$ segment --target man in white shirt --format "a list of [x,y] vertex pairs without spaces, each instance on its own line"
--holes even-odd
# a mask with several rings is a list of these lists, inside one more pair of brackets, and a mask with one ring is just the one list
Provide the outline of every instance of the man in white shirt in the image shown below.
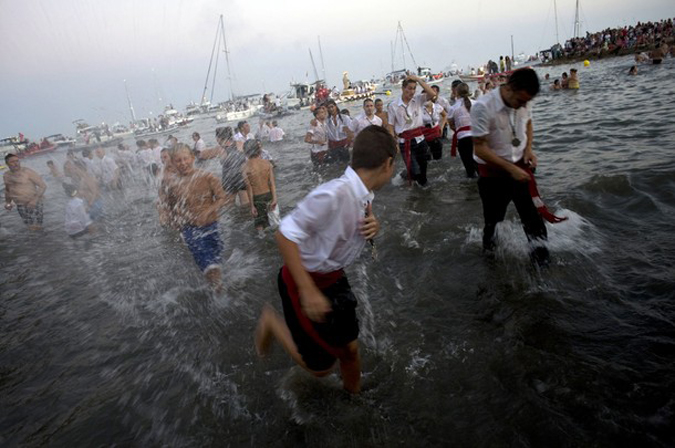
[[106,155],[105,148],[100,147],[95,150],[100,164],[101,174],[101,185],[109,189],[119,189],[119,181],[120,175],[118,166],[111,156]]
[[101,182],[101,177],[102,173],[101,171],[100,160],[94,158],[94,155],[90,149],[86,148],[82,150],[83,160],[85,163],[88,173],[92,175],[98,182]]
[[150,176],[156,176],[158,169],[158,164],[155,157],[153,149],[148,146],[144,140],[138,140],[137,143],[138,151],[137,153],[141,163]]
[[[423,110],[424,104],[435,96],[435,92],[420,78],[414,75],[408,75],[402,83],[402,96],[388,104],[388,116],[389,130],[398,140],[400,150],[406,165],[408,182],[415,181],[422,186],[426,185],[427,157],[429,150],[424,137]],[[423,87],[423,93],[415,94],[416,84],[418,83]]]
[[204,141],[198,132],[194,132],[192,135],[192,138],[195,143],[194,142],[193,150],[196,155],[197,158],[199,158],[199,154],[204,150],[206,149],[206,145]]
[[285,323],[268,304],[264,307],[256,329],[255,341],[258,354],[264,356],[275,337],[297,364],[316,376],[324,376],[331,372],[338,359],[344,388],[351,393],[360,392],[360,358],[357,339],[359,330],[355,310],[357,304],[344,272],[345,268],[354,262],[368,241],[372,241],[379,231],[379,223],[372,212],[373,190],[378,190],[389,182],[393,173],[397,149],[395,139],[382,127],[370,126],[362,131],[355,141],[351,165],[342,176],[316,188],[288,215],[283,219],[276,235],[278,245],[285,263],[279,274],[278,280],[285,318]]
[[375,107],[374,103],[372,99],[365,99],[363,105],[364,113],[357,116],[352,122],[352,131],[356,137],[362,130],[371,125],[382,126],[382,121],[379,117],[375,115]]
[[326,102],[326,107],[328,114],[326,125],[326,133],[328,141],[328,152],[325,161],[349,162],[349,148],[354,140],[354,136],[351,127],[351,119],[348,115],[341,113],[335,101],[331,99]]
[[546,263],[548,256],[548,249],[541,243],[547,239],[547,231],[530,191],[531,171],[537,164],[537,158],[532,149],[533,131],[529,101],[539,93],[539,80],[535,71],[525,67],[512,73],[507,83],[479,99],[471,108],[471,129],[474,145],[474,158],[477,163],[480,176],[478,183],[479,191],[483,206],[485,224],[483,234],[483,248],[491,252],[495,246],[495,230],[497,223],[503,221],[508,205],[512,200],[515,204],[528,239],[533,245],[532,256],[535,261]]
[[238,132],[234,135],[233,139],[235,142],[238,150],[243,151],[244,144],[247,140],[251,140],[256,137],[251,133],[250,124],[245,121],[240,121],[237,125]]
[[276,120],[275,120],[273,121],[272,122],[272,126],[270,130],[269,131],[269,141],[271,142],[275,142],[282,141],[285,134],[283,130],[279,126],[278,128],[278,124]]
[[[448,118],[452,116],[453,110],[454,110],[449,101],[445,98],[441,96],[439,86],[435,85],[430,86],[435,92],[437,97],[435,103],[443,108]],[[447,123],[443,126],[442,133],[442,138],[447,138],[447,133],[448,129]]]

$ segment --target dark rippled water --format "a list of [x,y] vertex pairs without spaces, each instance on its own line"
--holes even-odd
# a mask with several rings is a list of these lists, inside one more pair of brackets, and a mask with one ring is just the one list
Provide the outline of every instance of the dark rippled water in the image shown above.
[[[581,91],[546,93],[537,98],[534,115],[540,189],[550,208],[571,219],[549,228],[552,266],[540,272],[530,265],[524,236],[513,208],[499,231],[503,245],[493,261],[481,254],[482,209],[474,181],[464,179],[460,160],[447,158],[431,165],[429,189],[390,185],[376,195],[375,212],[383,223],[377,263],[365,256],[348,271],[360,301],[364,391],[359,397],[346,397],[336,376],[317,381],[295,367],[278,346],[267,361],[257,360],[252,345],[253,328],[262,303],[269,301],[279,308],[274,276],[281,262],[270,235],[257,239],[250,218],[240,210],[226,210],[220,221],[225,246],[224,295],[211,296],[190,256],[175,234],[162,231],[157,222],[154,192],[138,183],[119,195],[106,197],[107,219],[98,236],[72,242],[62,230],[65,199],[59,184],[49,179],[44,233],[30,235],[15,213],[1,212],[0,261],[0,444],[6,446],[576,446],[674,446],[675,334],[675,156],[674,59],[667,59],[661,67],[642,66],[637,77],[626,76],[632,61],[626,57],[580,67]],[[282,213],[290,210],[312,187],[339,174],[339,169],[313,173],[303,137],[310,113],[302,112],[279,121],[290,137],[282,144],[266,146],[278,161],[277,177]],[[178,136],[184,139],[197,129],[212,143],[215,123],[203,119]],[[45,157],[26,160],[24,164],[46,174]],[[564,68],[541,68],[557,77]]]

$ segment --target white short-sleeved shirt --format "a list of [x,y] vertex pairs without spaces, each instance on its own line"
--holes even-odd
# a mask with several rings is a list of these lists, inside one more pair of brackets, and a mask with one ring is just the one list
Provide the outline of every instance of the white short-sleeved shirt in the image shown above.
[[441,113],[444,109],[439,104],[433,103],[432,113],[428,112],[426,106],[423,110],[423,122],[426,127],[427,123],[433,127],[439,124],[441,119]]
[[380,118],[375,115],[371,118],[367,117],[364,112],[352,120],[352,126],[351,128],[355,135],[356,135],[364,129],[369,126],[374,125],[378,126],[382,126],[382,122],[381,118]]
[[[316,120],[316,125],[309,128],[307,132],[312,135],[314,141],[327,142],[326,123]],[[313,144],[311,151],[316,153],[325,151],[328,148],[324,145]]]
[[[388,117],[388,123],[393,126],[396,134],[399,135],[408,130],[419,128],[424,126],[422,115],[422,110],[427,99],[426,92],[415,95],[407,105],[403,101],[401,97],[391,102],[387,107]],[[424,136],[414,138],[418,143],[424,140]],[[403,143],[404,139],[399,138],[399,142]],[[409,121],[405,121],[408,117]]]
[[249,140],[255,139],[255,136],[250,131],[245,137],[241,132],[237,132],[232,139],[236,142],[245,142]]
[[[454,123],[455,129],[459,129],[467,126],[471,127],[471,115],[464,105],[463,101],[460,101],[454,109],[453,112],[452,119]],[[458,133],[457,138],[460,139],[472,136],[472,130],[462,131]],[[470,100],[473,108],[474,101]]]
[[92,224],[92,220],[86,210],[83,199],[75,197],[68,202],[66,206],[64,227],[67,234],[70,235],[74,235],[83,231],[90,225]]
[[[522,159],[527,142],[527,124],[531,119],[531,101],[525,106],[518,109],[507,107],[501,96],[501,89],[498,88],[483,96],[471,108],[471,118],[472,136],[477,137],[487,136],[488,147],[500,157],[513,163]],[[516,148],[511,144],[514,137],[512,126],[515,131],[515,136],[521,143]],[[483,160],[474,155],[474,159],[481,164],[486,164]]]
[[282,141],[285,134],[283,130],[279,127],[273,127],[273,128],[269,130],[269,141],[272,142]]
[[436,104],[440,105],[446,112],[446,114],[450,117],[453,111],[453,107],[447,99],[440,96],[439,95],[436,101]]
[[206,149],[206,145],[203,139],[201,138],[200,137],[194,145],[194,150],[198,152],[199,153]]
[[149,166],[157,163],[156,160],[154,153],[154,150],[150,148],[147,148],[142,150],[138,153],[140,157],[143,162],[144,166],[148,167]]
[[374,194],[366,188],[358,175],[351,167],[347,168],[342,176],[319,186],[309,193],[296,207],[291,213],[282,219],[279,230],[288,239],[298,245],[303,266],[307,271],[325,273],[345,268],[358,257],[366,242],[360,231],[361,222],[364,218],[367,204],[373,200]]
[[346,139],[348,136],[344,130],[345,126],[351,130],[351,125],[352,121],[350,117],[346,115],[342,114],[338,114],[335,118],[336,124],[333,122],[334,118],[330,116],[326,118],[326,133],[328,140],[333,141],[340,141]]
[[113,158],[106,154],[101,160],[100,158],[101,180],[105,183],[110,183],[114,178],[115,172],[118,168],[118,166],[115,162]]

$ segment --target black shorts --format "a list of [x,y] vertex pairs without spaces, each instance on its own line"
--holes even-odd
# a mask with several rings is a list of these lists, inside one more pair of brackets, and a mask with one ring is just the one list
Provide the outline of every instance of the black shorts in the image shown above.
[[[338,281],[322,291],[331,303],[332,311],[327,314],[323,323],[311,322],[316,332],[328,345],[338,348],[342,348],[357,339],[359,331],[358,321],[355,310],[358,304],[345,275]],[[302,328],[280,271],[278,277],[278,285],[283,307],[286,323],[301,356],[309,369],[315,371],[324,371],[330,369],[336,361],[336,357],[327,351],[309,335]]]

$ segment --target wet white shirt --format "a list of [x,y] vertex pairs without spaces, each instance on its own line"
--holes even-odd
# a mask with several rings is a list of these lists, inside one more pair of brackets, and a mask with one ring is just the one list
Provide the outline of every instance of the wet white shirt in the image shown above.
[[[326,125],[325,122],[321,122],[316,119],[317,125],[315,126],[311,126],[307,132],[312,135],[312,140],[327,143]],[[328,149],[327,145],[323,145],[313,144],[311,151],[316,153],[317,152],[322,152]]]
[[[466,108],[462,100],[455,108],[453,112],[452,119],[454,123],[455,129],[459,129],[466,126],[471,126],[471,117],[470,113]],[[460,139],[472,136],[472,130],[464,131],[458,133],[457,138]],[[473,108],[474,101],[470,100]]]
[[382,126],[383,123],[381,119],[375,115],[369,118],[363,113],[352,120],[352,124],[351,128],[355,136],[364,129],[369,126],[374,125],[378,126]]
[[436,101],[436,104],[440,105],[446,112],[447,116],[450,117],[453,111],[453,107],[447,99],[442,97],[439,95]]
[[114,179],[115,173],[118,167],[113,158],[106,154],[102,159],[99,159],[98,163],[100,167],[100,176],[101,180],[105,183],[110,183]]
[[423,121],[424,125],[430,124],[432,127],[438,125],[441,120],[441,112],[444,110],[443,107],[438,104],[434,103],[431,113],[429,113],[425,106],[423,110]]
[[327,117],[326,122],[326,133],[328,140],[333,141],[340,141],[346,139],[348,136],[344,129],[346,127],[351,130],[351,125],[352,121],[350,117],[346,115],[342,114],[338,114],[338,117],[335,118],[336,123],[335,125],[333,117]]
[[245,142],[249,140],[255,139],[255,137],[250,131],[245,137],[241,132],[237,132],[232,139],[236,142]]
[[283,130],[281,128],[277,127],[273,127],[273,128],[269,130],[269,141],[272,142],[282,141],[285,134]]
[[83,199],[76,197],[72,197],[66,206],[64,227],[67,234],[70,235],[74,235],[83,231],[90,225],[92,224],[92,220],[86,210]]
[[153,164],[157,163],[154,153],[153,149],[147,148],[138,152],[138,154],[143,163],[144,166],[147,167]]
[[308,194],[291,213],[282,219],[279,230],[288,239],[298,245],[303,266],[307,271],[325,273],[342,269],[350,265],[359,256],[366,242],[360,232],[360,225],[365,216],[365,208],[375,195],[367,189],[357,174],[351,167],[347,168],[342,176],[319,186]]
[[202,138],[199,138],[196,143],[195,141],[194,147],[194,150],[198,153],[199,153],[206,149],[206,145]]
[[[387,107],[388,117],[388,123],[393,126],[396,134],[399,135],[405,131],[418,128],[423,126],[422,109],[427,99],[426,92],[415,95],[407,105],[403,101],[401,97],[391,102]],[[425,139],[423,135],[415,138],[416,142],[418,143]],[[405,139],[399,138],[399,143],[403,143]]]
[[[514,163],[522,159],[527,142],[527,124],[531,119],[531,101],[524,107],[513,109],[505,105],[500,93],[500,87],[481,97],[472,107],[471,116],[472,136],[477,137],[487,136],[488,147],[500,157]],[[516,138],[520,141],[518,146],[513,146],[514,130]],[[481,164],[486,164],[483,160],[474,155],[474,159]]]

